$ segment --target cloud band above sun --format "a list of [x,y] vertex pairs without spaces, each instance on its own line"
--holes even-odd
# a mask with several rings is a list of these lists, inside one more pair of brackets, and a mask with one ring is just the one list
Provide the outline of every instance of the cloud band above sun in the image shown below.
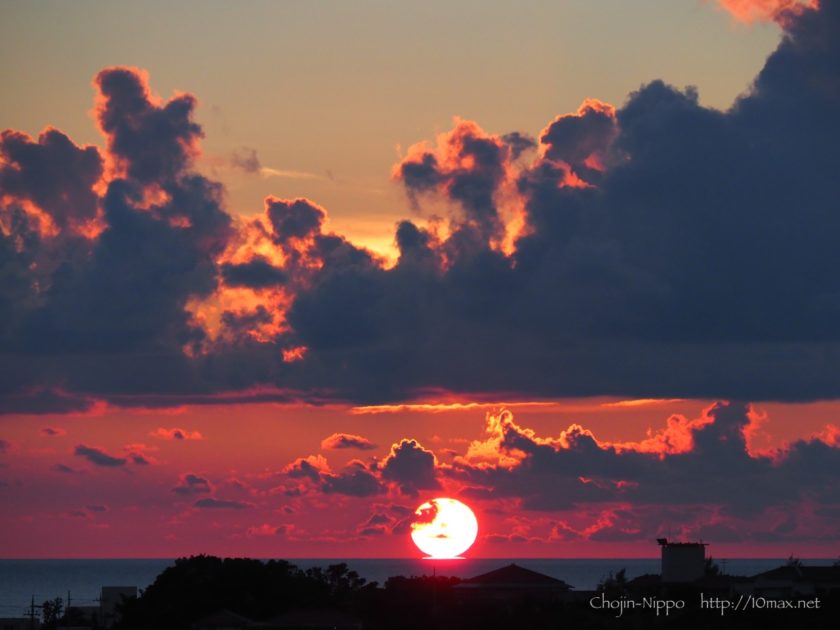
[[605,394],[629,398],[723,397],[737,399],[807,400],[840,396],[835,366],[840,358],[840,214],[836,213],[837,133],[840,2],[825,0],[817,7],[772,4],[770,14],[784,13],[785,36],[747,92],[726,112],[703,107],[696,92],[652,80],[618,106],[587,98],[577,111],[554,118],[536,139],[520,132],[490,133],[473,121],[459,120],[433,142],[414,145],[393,169],[394,180],[421,214],[428,199],[451,208],[448,217],[400,222],[393,233],[400,256],[393,266],[326,227],[327,210],[314,200],[268,196],[258,216],[236,216],[225,207],[224,188],[195,170],[203,132],[196,120],[197,97],[180,93],[167,100],[155,95],[143,70],[110,67],[97,74],[95,116],[105,147],[82,146],[52,127],[35,138],[7,129],[0,139],[0,404],[2,412],[83,411],[99,404],[158,407],[200,402],[265,401],[352,402],[361,406],[429,399],[429,392],[489,395],[509,400]]

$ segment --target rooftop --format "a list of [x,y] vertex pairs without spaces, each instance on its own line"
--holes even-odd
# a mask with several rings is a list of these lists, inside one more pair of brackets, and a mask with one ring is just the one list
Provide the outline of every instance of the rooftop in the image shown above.
[[571,586],[559,579],[539,573],[515,564],[511,564],[504,567],[474,577],[461,582],[458,586],[477,587],[535,588],[554,588],[568,590]]
[[820,583],[840,583],[840,566],[808,566],[786,565],[753,576],[753,579],[805,581],[817,584]]

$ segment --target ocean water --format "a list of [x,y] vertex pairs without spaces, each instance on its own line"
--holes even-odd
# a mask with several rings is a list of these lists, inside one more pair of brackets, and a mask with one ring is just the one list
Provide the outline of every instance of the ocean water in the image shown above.
[[[142,589],[151,584],[158,574],[173,563],[172,559],[74,560],[0,560],[0,617],[20,616],[33,598],[36,604],[61,596],[66,602],[69,591],[72,602],[77,605],[97,605],[101,586],[136,586]],[[467,578],[513,563],[563,580],[578,590],[592,590],[606,575],[624,568],[629,579],[647,573],[660,573],[660,559],[469,559],[447,560],[409,559],[320,559],[288,559],[302,569],[344,562],[368,581],[375,581],[382,585],[388,577],[398,575],[448,575]],[[715,559],[726,572],[735,575],[753,575],[784,564],[785,559]],[[831,564],[832,560],[804,560],[808,565]]]

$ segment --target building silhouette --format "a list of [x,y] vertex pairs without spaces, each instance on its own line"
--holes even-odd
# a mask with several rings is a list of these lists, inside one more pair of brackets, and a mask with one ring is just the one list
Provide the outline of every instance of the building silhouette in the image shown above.
[[552,600],[557,599],[569,591],[572,587],[562,580],[536,572],[514,564],[510,564],[495,570],[462,581],[454,587],[455,593],[461,598],[468,598],[472,600],[498,600],[535,599]]
[[666,538],[661,538],[656,540],[661,547],[661,577],[662,583],[687,583],[694,582],[704,577],[706,561],[705,554],[706,543],[690,542],[671,542]]

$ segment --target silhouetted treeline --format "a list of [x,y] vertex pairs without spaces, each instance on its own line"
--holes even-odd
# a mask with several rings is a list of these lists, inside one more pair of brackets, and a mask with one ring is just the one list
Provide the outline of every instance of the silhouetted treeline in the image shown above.
[[151,628],[188,629],[192,623],[219,610],[229,610],[251,619],[260,620],[269,619],[285,611],[302,608],[349,607],[364,599],[365,593],[376,589],[376,583],[368,583],[344,564],[330,566],[325,569],[315,568],[304,571],[283,560],[264,561],[241,558],[221,558],[202,555],[176,560],[174,566],[166,568],[138,599],[126,602],[122,610],[122,620],[118,628],[144,630]]
[[600,584],[601,591],[615,597],[654,595],[682,597],[688,602],[685,609],[658,616],[651,610],[627,610],[619,620],[612,611],[592,609],[587,595],[578,598],[500,597],[472,597],[455,587],[462,581],[454,577],[392,577],[382,586],[367,582],[343,563],[322,568],[302,570],[288,562],[196,556],[177,560],[174,566],[167,568],[139,597],[124,604],[118,630],[191,630],[197,622],[223,610],[253,620],[253,627],[274,628],[312,627],[293,624],[289,616],[304,611],[331,611],[369,630],[445,630],[543,628],[608,628],[637,629],[676,628],[680,629],[780,627],[836,628],[837,601],[826,600],[821,611],[755,611],[722,615],[696,606],[700,591],[690,586],[664,593],[656,584],[659,579],[627,581],[622,570]]

